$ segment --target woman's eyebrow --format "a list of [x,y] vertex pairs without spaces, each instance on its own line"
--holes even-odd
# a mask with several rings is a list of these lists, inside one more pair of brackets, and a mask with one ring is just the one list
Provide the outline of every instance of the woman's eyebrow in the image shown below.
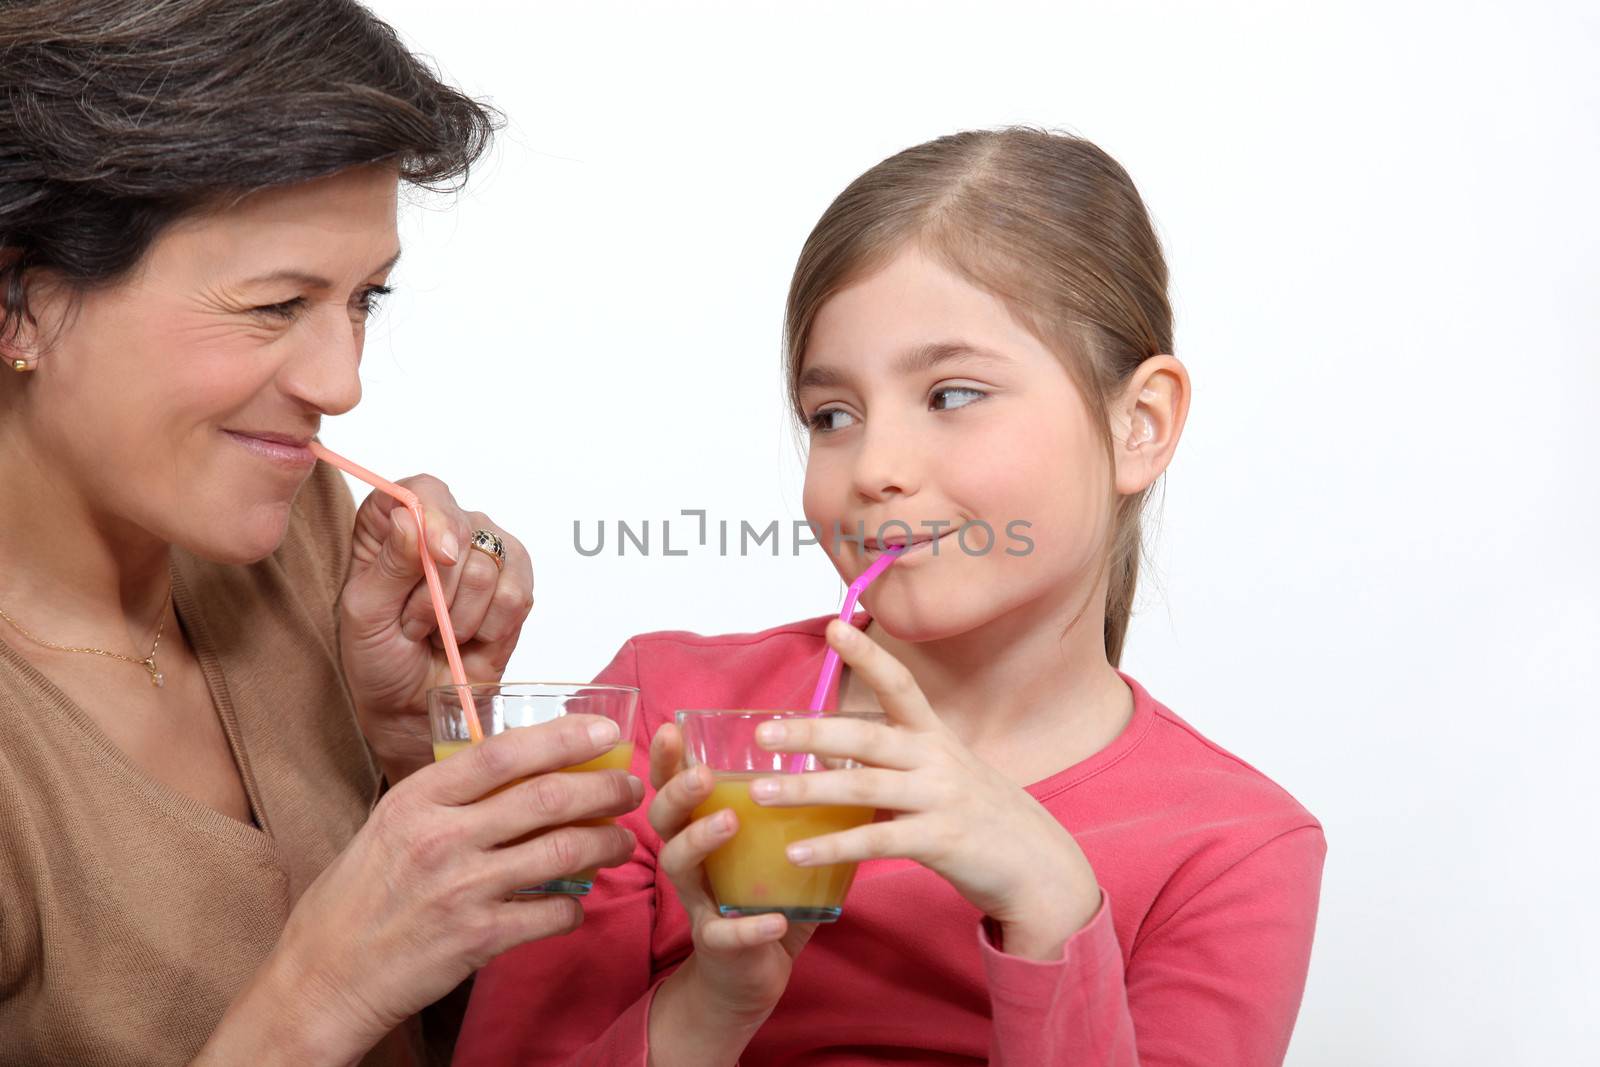
[[[282,269],[249,279],[241,284],[248,285],[264,284],[272,282],[287,281],[313,288],[326,290],[335,287],[333,282],[321,276],[294,269]],[[385,273],[393,269],[402,254],[398,249],[387,261],[368,272],[368,275]]]

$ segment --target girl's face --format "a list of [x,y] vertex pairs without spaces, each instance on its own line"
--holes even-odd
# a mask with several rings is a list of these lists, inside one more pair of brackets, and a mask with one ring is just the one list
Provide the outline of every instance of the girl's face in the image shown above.
[[367,316],[398,254],[396,219],[398,175],[393,167],[373,166],[254,195],[224,210],[185,217],[161,233],[128,279],[69,300],[42,287],[41,336],[33,340],[38,370],[16,383],[11,434],[50,485],[71,490],[97,512],[221,562],[250,562],[272,552],[284,534],[292,501],[314,462],[306,446],[323,417],[351,409],[361,396],[358,374]]
[[803,506],[843,578],[850,582],[878,557],[882,545],[914,544],[866,594],[873,615],[893,636],[915,643],[953,637],[1020,610],[1043,619],[1076,613],[1092,590],[1116,499],[1103,434],[1058,356],[1015,320],[1000,299],[971,284],[912,244],[880,270],[830,297],[817,314],[801,368],[798,396],[811,433]]

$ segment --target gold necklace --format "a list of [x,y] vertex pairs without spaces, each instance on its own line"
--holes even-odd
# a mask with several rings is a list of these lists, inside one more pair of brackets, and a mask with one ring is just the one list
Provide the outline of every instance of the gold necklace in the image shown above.
[[119,660],[137,665],[148,671],[152,686],[159,688],[164,686],[164,676],[157,666],[155,657],[164,628],[167,607],[171,604],[173,594],[171,589],[163,605],[161,619],[149,654],[141,659],[98,648],[60,645],[45,640],[24,627],[1,608],[0,617],[30,641],[43,647],[57,651],[70,653],[89,654]]

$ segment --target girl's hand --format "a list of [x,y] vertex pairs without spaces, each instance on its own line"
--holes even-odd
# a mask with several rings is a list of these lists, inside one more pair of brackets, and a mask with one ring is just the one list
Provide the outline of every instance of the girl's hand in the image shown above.
[[738,826],[737,815],[728,809],[692,822],[692,811],[712,793],[712,775],[706,768],[683,769],[681,732],[669,723],[657,730],[650,751],[651,779],[658,790],[648,812],[651,825],[665,842],[658,865],[671,881],[690,919],[694,953],[659,989],[652,1004],[650,1035],[651,1065],[733,1063],[785,991],[793,961],[814,931],[814,924],[791,924],[776,914],[721,918],[704,872],[704,859],[734,836]]
[[856,759],[867,767],[757,779],[750,792],[758,803],[773,805],[835,804],[873,807],[893,813],[893,818],[790,845],[790,860],[803,867],[894,857],[915,860],[946,879],[960,894],[1000,924],[1005,952],[1041,959],[1058,957],[1066,940],[1091,920],[1101,904],[1096,876],[1076,842],[1057,820],[1024,790],[975,757],[938,718],[909,671],[867,635],[836,619],[828,624],[827,641],[877,695],[890,725],[848,718],[794,719],[760,725],[756,739],[770,750]]
[[[350,572],[340,599],[340,652],[360,725],[391,784],[432,760],[425,691],[451,681],[420,561],[416,523],[405,506],[375,489],[357,510]],[[426,515],[430,554],[436,562],[469,681],[488,682],[500,680],[533,602],[533,565],[524,547],[481,513],[462,511],[443,482],[424,474],[401,482],[419,497]],[[480,528],[495,531],[504,543],[506,558],[502,570],[486,552],[467,547],[473,531]]]
[[514,891],[596,866],[615,866],[629,859],[634,836],[622,826],[573,824],[630,811],[643,799],[643,783],[621,771],[551,773],[598,756],[620,740],[615,724],[594,716],[572,715],[549,723],[509,731],[417,772],[388,792],[347,848],[314,880],[296,904],[273,953],[229,1010],[198,1063],[277,1062],[256,1054],[266,1045],[284,1061],[311,1065],[352,1062],[409,1016],[441,997],[493,957],[520,943],[569,932],[583,920],[579,898],[560,895],[508,899]]

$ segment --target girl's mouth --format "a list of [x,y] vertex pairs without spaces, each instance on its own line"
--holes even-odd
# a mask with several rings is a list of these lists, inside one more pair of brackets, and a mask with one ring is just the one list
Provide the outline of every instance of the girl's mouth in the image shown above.
[[881,542],[878,538],[867,538],[862,545],[863,553],[870,559],[877,559],[886,549],[903,546],[902,557],[920,554],[937,543],[951,536],[955,531],[953,526],[937,536],[931,533],[920,533],[907,537],[903,535],[891,534],[884,537]]

